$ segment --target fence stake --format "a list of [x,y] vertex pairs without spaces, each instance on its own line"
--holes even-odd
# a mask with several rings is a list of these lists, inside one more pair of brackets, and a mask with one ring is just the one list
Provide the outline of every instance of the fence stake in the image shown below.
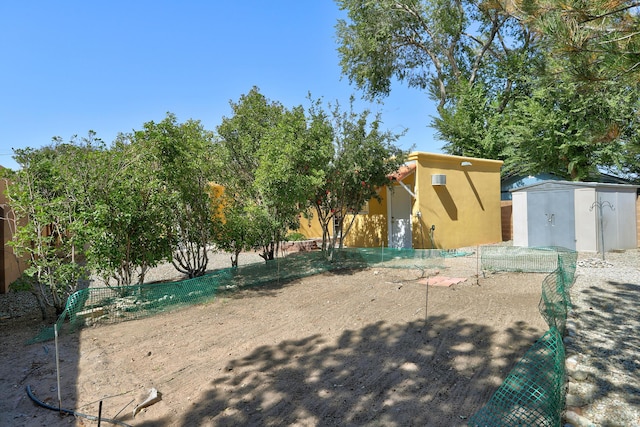
[[58,334],[57,323],[54,323],[54,327],[55,349],[56,364],[57,386],[57,391],[59,406],[58,404],[58,409],[60,412],[62,407],[61,402],[61,393],[60,382],[59,363],[59,359],[58,338]]

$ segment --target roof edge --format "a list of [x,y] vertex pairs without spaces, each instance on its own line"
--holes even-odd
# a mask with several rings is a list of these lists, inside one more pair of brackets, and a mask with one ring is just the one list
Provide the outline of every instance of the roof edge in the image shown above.
[[474,161],[480,162],[488,164],[493,164],[497,166],[501,166],[504,162],[501,160],[488,159],[482,158],[452,155],[439,153],[422,152],[416,151],[409,154],[407,158],[409,160],[417,160],[426,158],[430,160],[443,162],[460,161],[460,162],[465,161],[473,162]]

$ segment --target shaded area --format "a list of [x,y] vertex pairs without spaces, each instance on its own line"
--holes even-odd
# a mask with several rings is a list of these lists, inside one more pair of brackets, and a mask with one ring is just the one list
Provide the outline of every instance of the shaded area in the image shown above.
[[439,185],[434,187],[435,191],[449,217],[453,221],[458,221],[458,210],[456,205],[448,189],[444,186]]
[[[275,281],[242,290],[183,311],[102,328],[85,328],[82,333],[63,336],[63,380],[72,381],[72,364],[78,401],[64,388],[63,405],[96,415],[98,399],[104,399],[106,416],[136,425],[172,426],[177,425],[463,425],[470,414],[479,409],[542,330],[539,316],[532,312],[539,295],[539,278],[526,284],[522,275],[492,275],[480,285],[467,285],[454,288],[431,288],[429,315],[425,324],[425,286],[416,282],[417,272],[412,270],[368,269],[360,270],[338,270],[292,283]],[[47,376],[37,376],[36,394],[55,404],[55,371],[51,369],[52,345],[47,342],[49,362]],[[132,419],[130,402],[144,399],[150,386],[163,393],[163,400]],[[30,352],[40,350],[40,345],[30,347]],[[81,349],[76,343],[81,335]]]
[[184,426],[201,425],[320,425],[327,426],[376,425],[397,426],[418,425],[441,426],[464,425],[466,418],[480,406],[497,381],[531,343],[531,330],[520,324],[508,329],[509,351],[497,358],[491,357],[495,331],[488,327],[439,315],[429,317],[426,325],[424,320],[392,325],[381,322],[368,325],[361,329],[344,331],[336,342],[327,343],[321,335],[311,335],[301,339],[284,341],[276,345],[258,347],[245,357],[230,361],[225,369],[226,373],[215,379],[178,425]]
[[531,347],[513,369],[488,403],[469,420],[469,426],[560,426],[565,400],[565,373],[564,369],[565,357],[564,346],[560,334],[556,328],[552,327]]
[[[616,290],[605,289],[595,286],[584,289],[582,294],[581,303],[574,308],[577,325],[577,335],[567,346],[571,352],[582,355],[589,354],[587,365],[590,369],[589,378],[589,402],[596,406],[601,399],[610,398],[617,403],[607,408],[602,416],[622,422],[625,416],[630,416],[624,408],[640,408],[640,364],[637,359],[637,355],[640,351],[640,316],[637,303],[640,292],[640,283],[629,283],[608,281]],[[630,425],[635,425],[639,419],[630,418],[625,420]],[[581,331],[590,331],[588,341],[581,336]]]

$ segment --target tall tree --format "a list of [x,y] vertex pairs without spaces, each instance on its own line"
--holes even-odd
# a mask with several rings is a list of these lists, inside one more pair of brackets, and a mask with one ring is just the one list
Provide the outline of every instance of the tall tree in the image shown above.
[[[534,173],[544,169],[576,180],[586,176],[593,165],[629,170],[637,159],[637,119],[627,106],[636,107],[638,85],[611,80],[596,88],[576,84],[575,71],[623,58],[621,44],[637,37],[628,18],[631,3],[603,5],[582,18],[581,24],[582,50],[568,49],[564,55],[548,56],[550,50],[542,23],[562,21],[562,12],[548,18],[542,4],[557,4],[558,8],[590,9],[585,3],[558,3],[553,0],[533,2],[473,2],[461,0],[393,1],[370,2],[363,0],[346,0],[337,2],[348,14],[349,21],[339,20],[337,27],[343,73],[372,97],[389,94],[393,78],[419,89],[426,89],[437,102],[439,116],[432,122],[448,153],[505,160],[504,173]],[[604,43],[613,42],[613,38],[603,38],[613,25],[618,28],[614,52],[607,57],[592,51],[590,42]],[[598,22],[593,41],[587,36],[589,24]],[[610,18],[604,7],[608,7],[618,18]],[[570,20],[568,26],[559,32],[574,30]]]
[[58,314],[63,310],[68,296],[77,290],[81,280],[89,275],[85,250],[90,239],[92,210],[89,204],[89,190],[94,182],[96,166],[95,158],[103,151],[103,144],[91,131],[86,138],[74,138],[67,143],[56,137],[52,144],[38,149],[27,148],[15,150],[14,158],[22,168],[11,175],[7,191],[8,200],[14,215],[15,232],[11,243],[17,256],[26,256],[28,267],[24,273],[29,290],[36,295],[44,318],[46,314],[46,306],[53,306]]
[[330,117],[332,129],[332,156],[328,158],[324,168],[326,177],[321,184],[315,187],[315,193],[310,202],[323,229],[323,238],[322,249],[328,259],[333,260],[337,250],[342,249],[344,240],[362,206],[372,198],[379,198],[377,190],[381,187],[391,184],[390,175],[404,163],[406,153],[394,145],[400,135],[381,130],[381,118],[377,116],[369,122],[370,111],[364,111],[359,113],[353,110],[353,97],[348,111],[342,111],[339,104],[331,107],[330,116],[323,112],[319,104],[312,106],[311,115],[321,117]]
[[549,59],[555,72],[568,73],[577,81],[592,85],[606,80],[621,82],[625,80],[635,85],[639,80],[640,72],[640,21],[638,17],[640,2],[624,0],[598,0],[594,1],[562,0],[514,1],[516,15],[539,33],[547,49]]
[[158,123],[150,122],[144,123],[144,129],[135,133],[135,141],[149,146],[159,164],[159,179],[165,182],[167,191],[174,193],[176,204],[169,210],[171,223],[166,225],[174,237],[173,241],[176,246],[173,251],[172,263],[177,270],[189,277],[196,277],[205,274],[208,261],[208,246],[212,243],[218,217],[215,213],[218,201],[209,191],[214,174],[212,168],[212,160],[213,134],[205,129],[199,121],[190,120],[184,123],[178,123],[176,116],[168,112],[166,119]]
[[102,184],[94,192],[95,207],[92,220],[95,226],[88,255],[92,267],[104,280],[106,285],[111,285],[111,279],[115,280],[117,289],[124,290],[125,286],[143,282],[147,271],[161,262],[171,259],[175,238],[168,224],[172,224],[173,211],[178,203],[176,194],[168,189],[167,185],[160,177],[161,171],[152,146],[145,139],[137,140],[133,134],[121,134],[101,160],[101,168],[103,172]]
[[[330,155],[331,144],[330,127],[319,117],[307,118],[302,107],[285,108],[282,104],[268,100],[255,86],[236,103],[231,103],[233,117],[224,118],[217,130],[219,136],[218,157],[221,183],[226,187],[225,192],[232,201],[228,202],[225,228],[227,229],[225,246],[235,252],[252,247],[262,247],[262,256],[266,261],[274,258],[279,244],[288,230],[298,225],[298,215],[304,208],[314,189],[324,178],[323,166]],[[249,224],[251,228],[240,233],[241,228],[231,221],[243,218],[252,218]]]
[[425,90],[438,102],[438,109],[443,108],[461,83],[473,85],[480,77],[491,83],[491,90],[505,103],[513,88],[513,75],[507,73],[491,74],[491,66],[497,62],[508,63],[512,58],[525,54],[534,40],[534,35],[509,14],[501,3],[448,0],[419,1],[411,0],[384,0],[373,2],[366,0],[337,0],[338,7],[347,12],[349,20],[338,20],[337,27],[342,72],[371,98],[390,94],[392,79],[407,83],[409,87]]
[[342,72],[371,98],[388,95],[394,79],[411,87],[426,91],[437,104],[439,116],[432,123],[441,138],[446,141],[445,150],[450,153],[504,159],[507,142],[488,138],[491,133],[488,128],[497,121],[491,117],[507,114],[513,99],[531,91],[531,83],[527,78],[539,64],[537,60],[535,34],[513,16],[504,4],[497,2],[476,2],[465,0],[384,0],[376,3],[363,0],[338,0],[339,7],[347,12],[348,20],[339,20],[337,26]]

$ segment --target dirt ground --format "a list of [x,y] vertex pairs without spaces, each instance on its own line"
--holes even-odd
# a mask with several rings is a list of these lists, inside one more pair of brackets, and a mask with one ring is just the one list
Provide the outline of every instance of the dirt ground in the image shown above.
[[[542,274],[500,273],[476,277],[476,257],[447,259],[447,266],[435,276],[467,279],[453,286],[426,286],[419,270],[370,268],[358,271],[340,271],[224,295],[211,302],[140,320],[111,325],[91,327],[72,333],[63,333],[58,340],[62,407],[96,417],[102,400],[102,416],[133,426],[348,426],[352,425],[417,426],[460,426],[489,399],[516,361],[547,328],[538,311]],[[37,331],[38,323],[0,321],[0,426],[98,425],[86,418],[67,416],[34,405],[24,390],[28,385],[38,399],[58,408],[54,342],[24,345]],[[161,400],[133,415],[133,409],[147,397],[152,387],[161,393]]]

